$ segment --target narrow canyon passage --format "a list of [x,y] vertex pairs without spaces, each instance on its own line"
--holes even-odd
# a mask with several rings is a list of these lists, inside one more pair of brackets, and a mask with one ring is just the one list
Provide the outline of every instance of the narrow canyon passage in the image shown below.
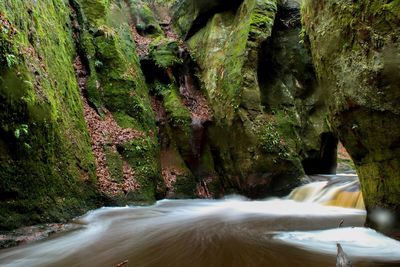
[[277,266],[347,267],[351,264],[337,264],[338,260],[349,261],[356,267],[400,266],[400,0],[62,0],[0,0],[0,266],[15,267],[125,266],[174,267]]

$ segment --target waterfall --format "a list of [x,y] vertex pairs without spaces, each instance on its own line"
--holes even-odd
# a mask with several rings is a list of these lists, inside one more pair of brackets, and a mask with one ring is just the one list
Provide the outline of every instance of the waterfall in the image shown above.
[[288,198],[297,201],[319,203],[323,205],[328,205],[348,208],[365,209],[363,198],[362,194],[360,190],[360,185],[356,175],[346,175],[338,175],[320,176],[316,179],[327,179],[322,181],[318,181],[301,186],[292,191]]

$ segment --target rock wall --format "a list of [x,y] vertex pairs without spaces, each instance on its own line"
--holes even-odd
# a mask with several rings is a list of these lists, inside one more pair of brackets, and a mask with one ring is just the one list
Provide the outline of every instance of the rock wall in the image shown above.
[[163,191],[159,160],[159,145],[157,140],[155,118],[150,101],[148,88],[141,70],[132,31],[133,20],[136,15],[132,10],[130,1],[81,1],[77,0],[71,2],[75,17],[74,35],[78,53],[87,71],[87,80],[82,89],[88,103],[100,117],[100,121],[110,118],[117,126],[115,130],[106,132],[112,125],[107,124],[101,136],[97,137],[96,133],[103,130],[95,124],[91,127],[92,141],[96,158],[97,172],[102,193],[113,203],[122,204],[130,201],[151,203],[155,200],[156,188]]
[[14,228],[23,225],[67,219],[104,204],[122,205],[131,202],[153,202],[158,194],[164,195],[165,187],[161,177],[156,124],[146,84],[140,66],[131,29],[131,13],[128,5],[123,1],[101,1],[97,0],[83,1],[1,1],[0,6],[0,109],[0,229]]
[[0,1],[0,122],[0,230],[45,221],[57,221],[79,214],[96,205],[97,193],[94,158],[91,151],[89,135],[83,116],[83,108],[73,67],[75,50],[69,17],[69,5],[64,1]]
[[[307,43],[309,42],[319,81],[321,82],[321,92],[324,96],[326,105],[329,109],[329,121],[339,138],[350,154],[356,166],[361,182],[365,203],[370,215],[370,223],[382,229],[395,227],[399,228],[400,200],[400,145],[399,141],[400,131],[400,109],[399,105],[400,93],[400,1],[337,1],[325,0],[323,1],[305,1],[302,11]],[[383,222],[374,219],[376,214],[380,213],[379,209],[386,209],[392,212],[392,218]]]
[[174,24],[182,36],[187,39],[189,50],[199,66],[199,78],[213,113],[213,120],[207,127],[207,139],[216,171],[223,187],[226,192],[238,192],[254,197],[260,197],[269,194],[283,194],[300,182],[299,178],[304,175],[304,164],[307,173],[332,172],[335,166],[337,140],[325,122],[325,109],[315,92],[317,85],[311,58],[306,47],[300,41],[299,35],[301,30],[300,15],[300,4],[296,1],[276,1],[258,0],[238,1],[227,4],[223,1],[214,1],[212,6],[205,5],[200,1],[178,1],[175,8]]

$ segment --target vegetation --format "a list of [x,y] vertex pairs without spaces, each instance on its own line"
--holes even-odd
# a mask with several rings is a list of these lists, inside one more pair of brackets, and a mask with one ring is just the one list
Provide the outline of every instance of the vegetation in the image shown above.
[[[0,229],[9,229],[30,224],[52,221],[63,221],[100,205],[122,205],[134,203],[151,203],[160,198],[216,197],[228,193],[240,193],[255,198],[278,194],[299,184],[308,164],[319,164],[326,154],[334,153],[338,138],[349,152],[360,176],[367,208],[387,207],[399,215],[400,169],[399,76],[400,0],[372,1],[303,1],[302,14],[296,1],[258,0],[229,1],[193,0],[121,0],[19,1],[3,0],[0,6]],[[330,151],[326,151],[326,142],[330,142]],[[322,139],[327,136],[333,137],[328,141]]]
[[0,192],[1,196],[0,211],[0,228],[5,229],[46,221],[58,221],[67,219],[95,206],[98,198],[95,184],[94,163],[86,125],[83,118],[83,111],[72,63],[75,53],[71,30],[65,25],[69,25],[68,15],[69,9],[63,2],[42,1],[38,3],[19,1],[2,1],[0,5],[0,59],[2,63],[0,81],[1,122],[0,129]]

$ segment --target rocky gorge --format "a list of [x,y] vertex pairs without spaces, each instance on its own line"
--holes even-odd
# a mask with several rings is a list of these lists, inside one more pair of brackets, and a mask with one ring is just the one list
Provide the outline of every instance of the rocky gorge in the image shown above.
[[[335,173],[338,147],[339,141],[349,153],[359,176],[370,225],[387,233],[398,232],[400,209],[400,130],[399,126],[400,46],[400,1],[295,0],[168,0],[59,0],[21,1],[5,0],[0,3],[0,230],[9,230],[32,224],[66,221],[91,209],[105,205],[150,204],[160,199],[217,198],[234,193],[253,198],[284,195],[303,182],[305,175]],[[394,216],[389,225],[381,226],[373,217],[374,212],[382,209]]]

